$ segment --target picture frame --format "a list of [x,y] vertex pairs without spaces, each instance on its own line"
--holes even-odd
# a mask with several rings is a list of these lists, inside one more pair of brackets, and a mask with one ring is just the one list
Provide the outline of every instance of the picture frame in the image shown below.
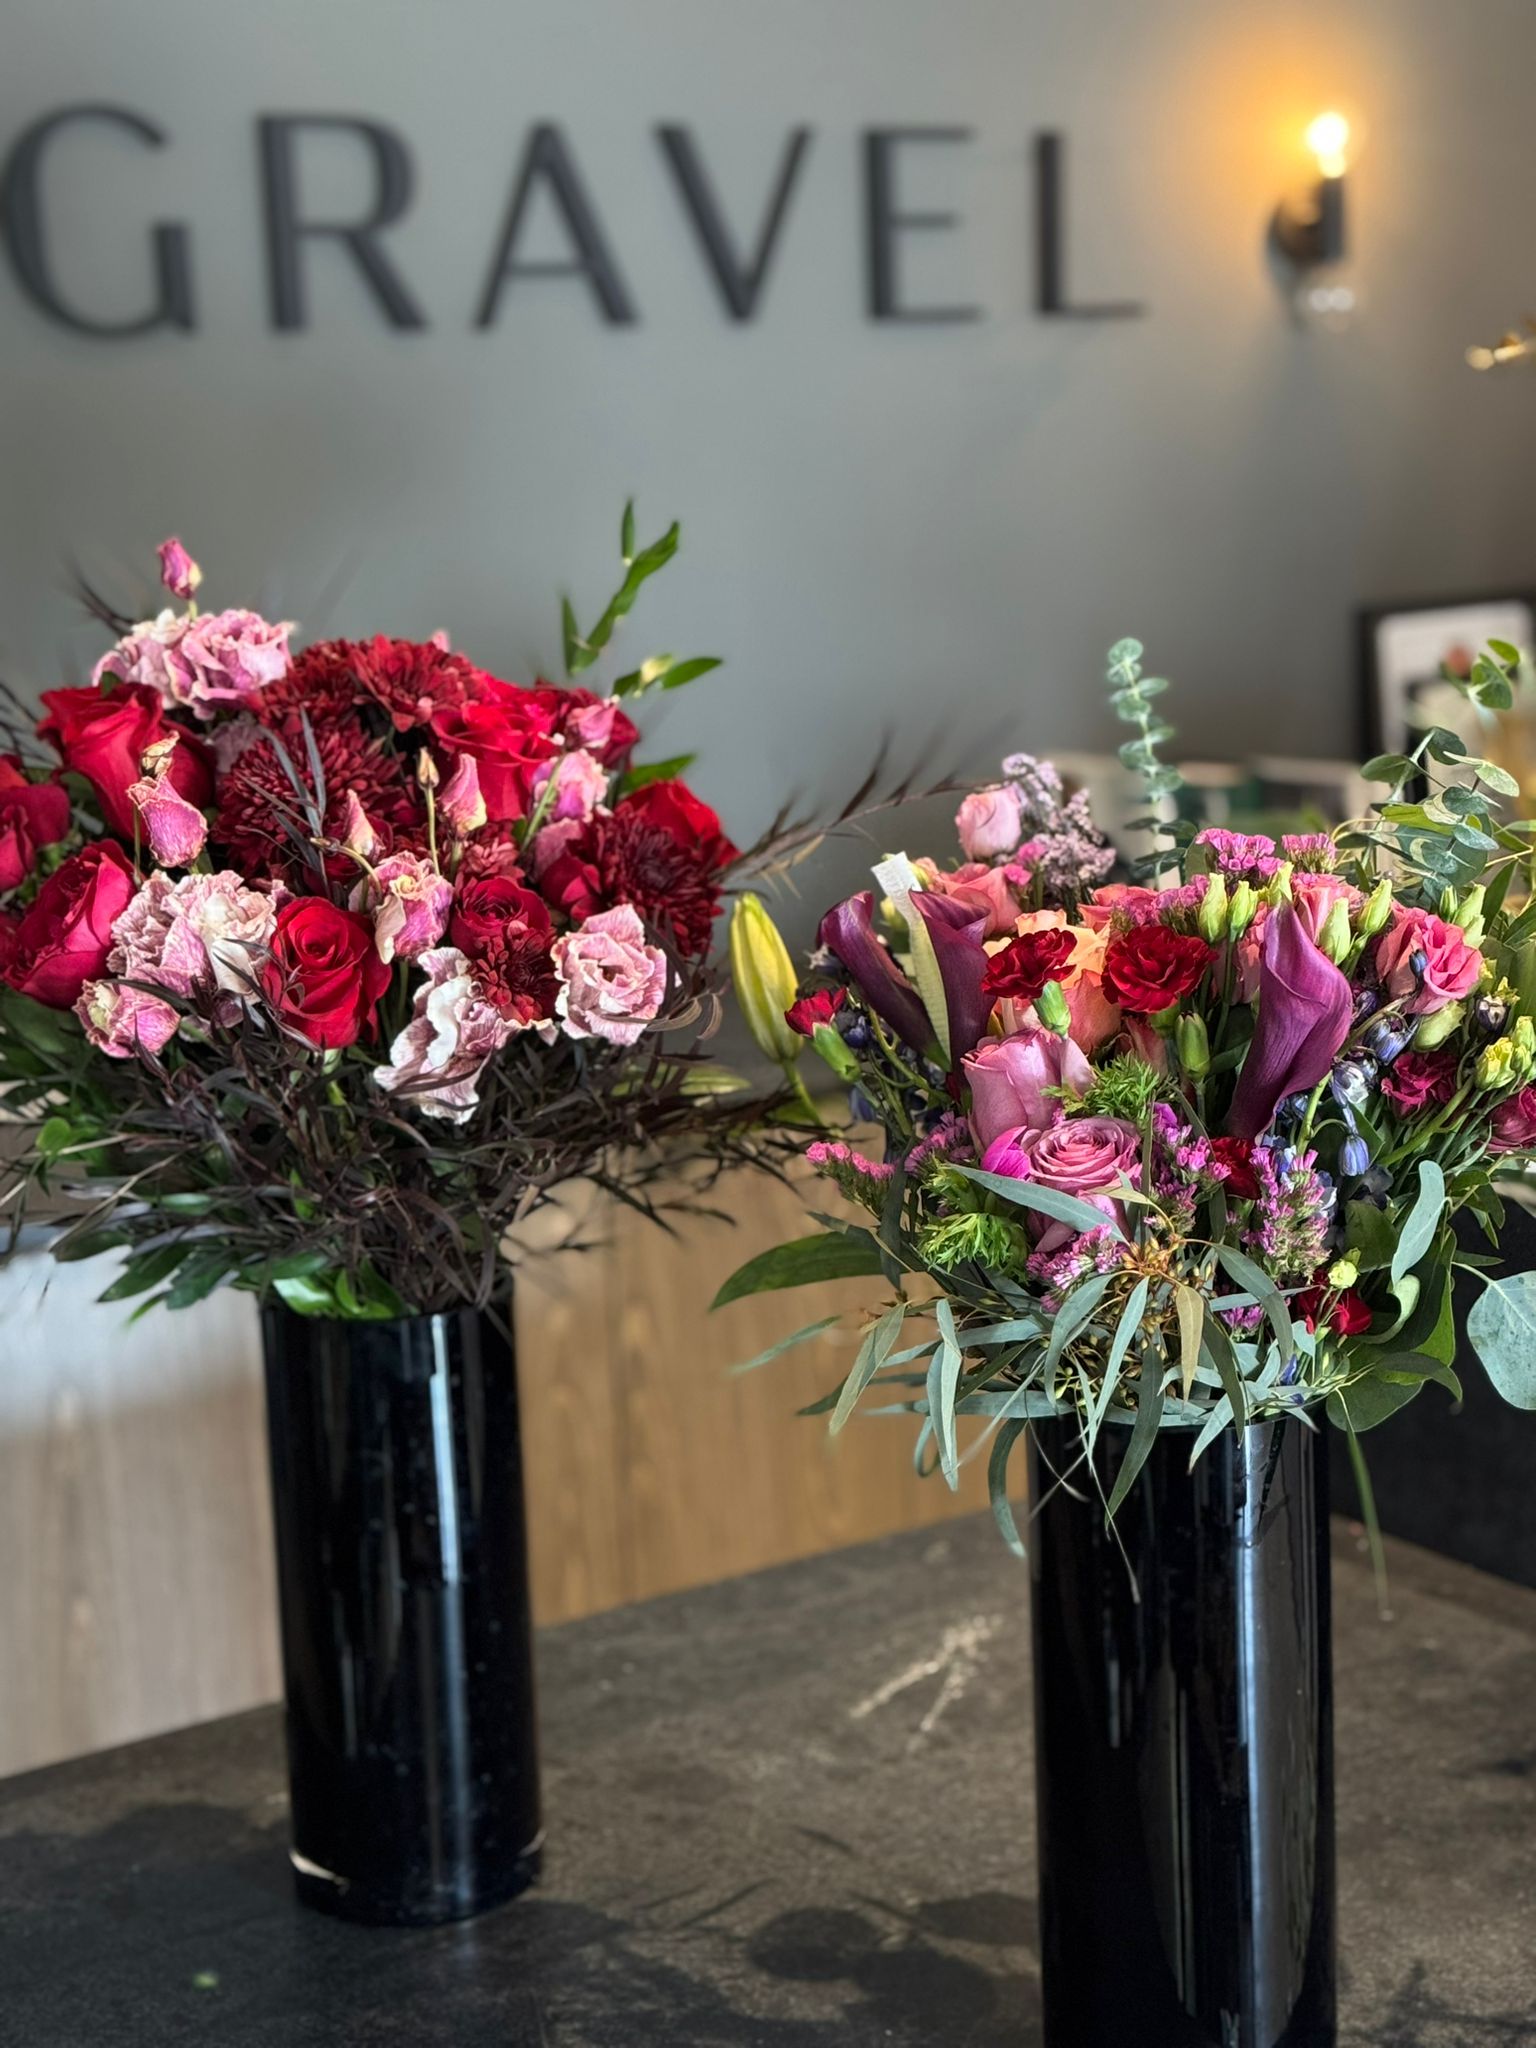
[[1367,754],[1408,752],[1426,725],[1437,724],[1456,732],[1476,752],[1488,751],[1483,715],[1442,678],[1444,664],[1463,673],[1492,638],[1510,642],[1529,660],[1536,645],[1536,589],[1410,601],[1369,607],[1360,613],[1361,735]]

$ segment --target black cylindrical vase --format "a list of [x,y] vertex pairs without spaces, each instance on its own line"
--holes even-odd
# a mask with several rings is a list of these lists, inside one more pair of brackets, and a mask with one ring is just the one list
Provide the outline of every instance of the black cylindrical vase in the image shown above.
[[[1076,1424],[1053,1421],[1032,1430],[1031,1499],[1044,1502],[1031,1537],[1043,2003],[1048,2048],[1123,2048],[1132,2040],[1163,2048],[1335,2048],[1335,1885],[1327,1462],[1322,1433],[1285,1419],[1221,1436],[1189,1473],[1190,1431],[1165,1429],[1108,1531],[1101,1499],[1081,1468],[1069,1481],[1087,1501],[1054,1484],[1080,1454]],[[1093,1454],[1106,1499],[1128,1449],[1129,1430],[1104,1427]]]
[[300,1898],[324,1911],[374,1924],[427,1925],[470,1916],[521,1891],[537,1874],[540,1834],[533,1670],[515,1356],[493,1318],[468,1309],[383,1323],[309,1319],[277,1306],[264,1311],[263,1330],[292,1811],[292,1859]]

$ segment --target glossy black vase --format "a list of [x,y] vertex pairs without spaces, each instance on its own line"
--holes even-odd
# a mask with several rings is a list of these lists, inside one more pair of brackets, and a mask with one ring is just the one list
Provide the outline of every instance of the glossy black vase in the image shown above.
[[[1075,1426],[1053,1422],[1032,1431],[1031,1498],[1047,1502],[1033,1524],[1031,1546],[1043,1993],[1047,2048],[1335,2048],[1335,1886],[1327,1459],[1322,1434],[1284,1420],[1224,1434],[1189,1474],[1190,1432],[1165,1430],[1107,1533],[1102,1506],[1051,1486],[1079,1454]],[[1104,1428],[1094,1454],[1106,1498],[1130,1441],[1127,1429]]]
[[315,1320],[274,1306],[262,1316],[292,1808],[292,1859],[300,1898],[329,1913],[377,1924],[426,1925],[470,1916],[522,1890],[537,1874],[540,1834],[534,1691],[515,1361],[511,1345],[490,1318],[470,1310],[382,1323]]

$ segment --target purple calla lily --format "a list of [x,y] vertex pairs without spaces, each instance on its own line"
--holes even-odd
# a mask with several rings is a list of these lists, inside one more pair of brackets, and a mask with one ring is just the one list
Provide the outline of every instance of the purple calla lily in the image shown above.
[[983,943],[989,921],[984,911],[980,916],[957,900],[929,891],[915,891],[910,899],[928,932],[944,989],[951,1065],[956,1067],[986,1033],[993,1000],[982,992],[988,958]]
[[1328,1073],[1352,1025],[1353,999],[1349,981],[1312,941],[1291,906],[1282,902],[1269,914],[1260,960],[1257,1022],[1226,1122],[1228,1133],[1251,1142],[1269,1127],[1279,1103],[1288,1095],[1312,1090]]
[[872,1010],[889,1026],[901,1042],[921,1051],[929,1047],[934,1033],[918,993],[874,931],[874,893],[866,890],[852,896],[825,914],[818,931],[818,943],[834,954]]

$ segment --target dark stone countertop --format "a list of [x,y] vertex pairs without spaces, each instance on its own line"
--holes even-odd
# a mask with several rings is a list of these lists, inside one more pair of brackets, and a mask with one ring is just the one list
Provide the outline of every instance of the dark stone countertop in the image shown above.
[[[30,2048],[421,2048],[1038,2048],[1026,1577],[984,1520],[921,1533],[569,1625],[540,1642],[549,1844],[543,1887],[480,1921],[423,1934],[357,1929],[298,1909],[289,1892],[279,1716],[265,1709],[0,1785],[0,2042]],[[1343,2048],[1513,2048],[1536,2043],[1536,1595],[1403,1547],[1392,1549],[1394,1619],[1379,1619],[1368,1569],[1343,1524],[1335,1526]]]

